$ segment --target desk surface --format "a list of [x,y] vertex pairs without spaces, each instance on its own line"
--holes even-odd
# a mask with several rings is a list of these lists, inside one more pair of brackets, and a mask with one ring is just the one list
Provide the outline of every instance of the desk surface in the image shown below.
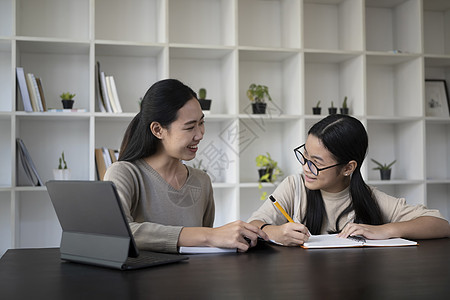
[[421,240],[419,246],[387,248],[304,249],[276,246],[262,243],[247,253],[238,253],[191,255],[189,260],[173,264],[132,271],[121,271],[60,261],[59,256],[59,249],[22,249],[8,250],[0,260],[0,295],[2,299],[25,299],[31,296],[35,299],[83,299],[97,294],[103,299],[191,299],[195,298],[208,299],[277,299],[291,297],[306,299],[426,299],[450,299],[450,239]]

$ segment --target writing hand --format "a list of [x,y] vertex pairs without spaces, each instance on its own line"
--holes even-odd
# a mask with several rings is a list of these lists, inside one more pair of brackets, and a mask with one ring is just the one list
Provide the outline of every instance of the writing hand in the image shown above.
[[270,225],[272,226],[266,226],[265,229],[271,239],[285,246],[297,246],[301,245],[309,239],[309,231],[305,225],[298,223],[289,222],[282,225],[276,226]]

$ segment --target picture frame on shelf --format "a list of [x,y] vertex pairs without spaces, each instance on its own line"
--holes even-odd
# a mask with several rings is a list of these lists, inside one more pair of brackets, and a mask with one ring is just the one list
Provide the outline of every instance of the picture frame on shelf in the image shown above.
[[450,117],[449,105],[450,107],[446,82],[445,80],[437,79],[425,79],[425,112],[426,116],[441,117]]

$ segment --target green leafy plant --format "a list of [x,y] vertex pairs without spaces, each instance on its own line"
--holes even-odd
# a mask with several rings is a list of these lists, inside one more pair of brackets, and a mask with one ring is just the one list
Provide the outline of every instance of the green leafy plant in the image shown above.
[[65,160],[64,154],[64,150],[61,155],[61,157],[59,157],[59,162],[58,169],[67,169],[67,164]]
[[251,102],[261,103],[265,103],[266,99],[270,101],[272,101],[272,99],[269,93],[268,87],[264,85],[257,85],[253,83],[249,86],[249,87],[247,91],[247,96]]
[[198,94],[199,99],[206,99],[207,91],[205,88],[200,88]]
[[72,94],[68,92],[64,92],[66,93],[62,93],[60,96],[61,99],[64,100],[73,100],[73,99],[76,95],[77,94]]
[[374,162],[377,166],[378,167],[374,167],[373,170],[390,170],[392,166],[396,161],[397,160],[395,160],[388,164],[385,164],[381,163],[374,159],[371,159],[373,163]]
[[[260,176],[259,181],[259,189],[262,189],[262,182],[268,182],[272,183],[276,181],[277,178],[283,174],[282,170],[278,167],[278,163],[274,160],[271,157],[270,153],[266,152],[266,155],[259,155],[255,158],[256,166],[260,169],[265,170],[265,173]],[[260,199],[263,200],[267,197],[267,192],[263,192],[261,195]]]
[[331,101],[331,108],[334,108],[334,103],[335,102]]

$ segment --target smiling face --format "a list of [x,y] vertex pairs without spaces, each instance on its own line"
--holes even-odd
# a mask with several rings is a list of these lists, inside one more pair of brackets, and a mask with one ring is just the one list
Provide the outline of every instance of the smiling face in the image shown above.
[[[339,192],[346,188],[350,184],[350,179],[349,175],[353,169],[349,164],[336,166],[319,172],[317,176],[310,171],[308,165],[303,165],[303,169],[305,180],[305,186],[311,190],[322,190],[333,193]],[[332,154],[322,143],[316,136],[309,134],[305,144],[305,149],[304,154],[305,158],[313,162],[319,169],[334,165],[338,163]]]
[[177,119],[166,128],[159,128],[158,136],[161,140],[162,147],[167,155],[176,159],[188,161],[194,159],[198,148],[198,144],[202,139],[205,131],[204,122],[204,115],[197,99],[191,98],[182,108],[178,110]]

